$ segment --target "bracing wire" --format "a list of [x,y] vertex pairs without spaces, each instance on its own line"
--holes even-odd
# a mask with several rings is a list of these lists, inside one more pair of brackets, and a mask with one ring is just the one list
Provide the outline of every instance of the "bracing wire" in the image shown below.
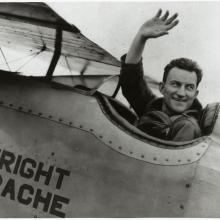
[[[42,43],[42,49],[40,51],[31,53],[32,54],[26,55],[26,56],[15,59],[8,62],[1,47],[0,48],[1,53],[7,66],[10,72],[11,70],[11,69],[9,65],[9,63],[11,63],[21,60],[30,56],[32,57],[26,62],[19,67],[16,71],[17,72],[26,65],[37,56],[42,52],[47,49],[46,46],[46,45],[43,39],[42,34],[38,26],[37,25],[38,29]],[[3,64],[5,63],[0,63],[0,67]]]
[[4,54],[2,48],[0,47],[1,52],[7,66],[9,70],[10,72],[11,70],[11,69]]
[[74,86],[74,81],[73,76],[70,65],[69,64],[67,57],[64,55],[64,58],[68,69],[70,73],[71,79]]
[[[35,54],[39,52],[34,52],[32,53],[22,57],[11,60],[8,61],[8,65],[9,64],[19,61],[28,57],[31,56],[35,55]],[[0,63],[0,66],[4,64],[5,63]]]
[[40,36],[42,43],[42,49],[40,51],[36,52],[34,56],[18,68],[17,71],[18,71],[26,65],[37,56],[41,53],[47,49],[46,45],[43,39],[42,34],[39,28],[39,26],[37,26]]
[[17,72],[26,65],[38,55],[40,53],[37,53],[26,62],[19,67],[16,71]]
[[70,68],[70,66],[66,56],[64,54],[64,58],[69,71],[72,76],[71,66]]
[[31,61],[37,56],[41,53],[46,49],[46,48],[45,44],[42,49],[40,51],[36,52],[37,53],[33,56],[26,62],[19,67],[16,71],[17,72]]

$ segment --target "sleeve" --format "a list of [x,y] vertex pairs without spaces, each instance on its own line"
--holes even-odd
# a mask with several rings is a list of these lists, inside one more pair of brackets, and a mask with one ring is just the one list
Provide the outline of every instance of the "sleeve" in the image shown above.
[[135,64],[126,64],[125,61],[126,55],[121,56],[121,69],[120,82],[123,94],[128,101],[139,117],[143,115],[145,111],[147,105],[152,99],[156,98],[156,97],[148,86],[144,78],[142,59],[139,63]]

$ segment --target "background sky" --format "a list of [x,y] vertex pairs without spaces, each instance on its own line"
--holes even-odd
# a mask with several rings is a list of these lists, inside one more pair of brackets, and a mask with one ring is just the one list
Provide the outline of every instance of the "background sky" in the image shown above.
[[69,22],[77,26],[84,35],[108,51],[117,58],[119,59],[122,54],[126,53],[135,34],[142,23],[154,16],[158,9],[168,10],[172,13],[178,12],[180,24],[170,31],[169,35],[156,39],[148,40],[143,56],[144,60],[145,73],[159,81],[162,79],[163,68],[171,59],[181,57],[187,57],[196,60],[203,70],[204,76],[203,80],[200,86],[200,90],[199,99],[204,103],[220,101],[220,2],[180,1],[164,2],[130,2],[120,1],[106,2],[68,2],[64,3],[58,2],[48,2],[51,7]]

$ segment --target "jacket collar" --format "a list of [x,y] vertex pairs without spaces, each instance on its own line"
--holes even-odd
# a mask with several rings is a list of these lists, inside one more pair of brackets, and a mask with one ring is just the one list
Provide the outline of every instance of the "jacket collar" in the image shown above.
[[[160,98],[156,98],[151,101],[147,106],[147,111],[152,111],[156,110],[158,111],[162,111],[163,98],[161,96]],[[201,103],[197,100],[199,99],[195,99],[192,105],[191,106],[186,112],[192,112],[192,111],[194,112],[201,113],[202,109],[203,109]]]

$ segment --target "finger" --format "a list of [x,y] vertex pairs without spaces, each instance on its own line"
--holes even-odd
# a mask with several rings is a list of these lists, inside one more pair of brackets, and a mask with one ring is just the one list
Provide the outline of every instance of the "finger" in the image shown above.
[[178,14],[176,13],[166,21],[167,26],[169,24],[170,24],[177,18]]
[[179,22],[178,20],[177,20],[173,22],[167,26],[167,30],[169,30],[176,26]]
[[160,19],[164,21],[165,21],[169,15],[169,11],[166,11],[165,15]]
[[155,17],[159,18],[162,13],[162,9],[159,9]]

